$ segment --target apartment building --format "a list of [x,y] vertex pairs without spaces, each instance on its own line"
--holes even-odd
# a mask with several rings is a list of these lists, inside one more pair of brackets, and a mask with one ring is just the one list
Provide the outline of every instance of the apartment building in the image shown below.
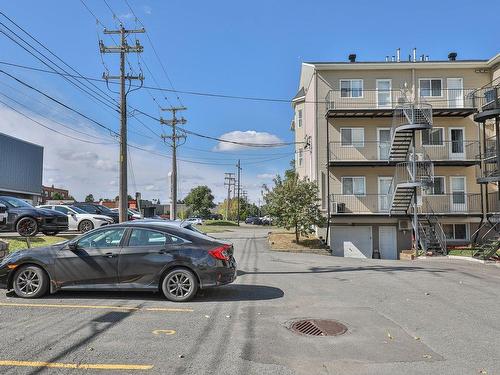
[[415,49],[403,60],[399,48],[395,55],[378,62],[358,62],[353,54],[344,62],[310,62],[302,64],[298,94],[292,99],[295,115],[292,126],[297,144],[296,155],[296,170],[300,176],[318,182],[322,208],[330,222],[328,230],[318,229],[319,234],[327,237],[334,255],[358,257],[397,259],[400,252],[416,246],[427,251],[446,253],[447,248],[481,240],[487,236],[498,235],[497,216],[499,210],[498,175],[498,113],[494,110],[481,118],[480,113],[498,105],[498,91],[490,92],[500,80],[500,53],[488,60],[459,60],[454,52],[443,60],[432,60],[424,55],[418,57]]

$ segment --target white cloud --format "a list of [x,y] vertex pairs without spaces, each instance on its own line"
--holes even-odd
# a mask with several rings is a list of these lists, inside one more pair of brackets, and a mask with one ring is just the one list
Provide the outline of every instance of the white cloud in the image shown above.
[[[224,140],[231,141],[247,143],[265,144],[274,143],[279,143],[283,142],[279,137],[273,134],[265,132],[258,132],[254,130],[249,130],[245,131],[234,131],[223,134],[219,138]],[[223,142],[219,142],[214,149],[216,151],[231,151],[249,148],[248,146],[243,146],[241,145]]]
[[270,180],[277,176],[274,174],[266,173],[262,173],[264,174],[258,174],[255,176],[259,179]]
[[149,6],[145,5],[143,8],[145,14],[147,15],[151,15],[152,13],[152,8]]

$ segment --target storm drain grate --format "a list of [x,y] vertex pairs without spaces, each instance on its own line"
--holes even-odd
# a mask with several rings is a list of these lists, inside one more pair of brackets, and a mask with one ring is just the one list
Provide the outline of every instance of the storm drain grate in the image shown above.
[[338,321],[332,320],[306,319],[308,320],[298,320],[293,322],[289,327],[290,330],[296,333],[309,336],[335,336],[344,334],[347,330],[347,327]]

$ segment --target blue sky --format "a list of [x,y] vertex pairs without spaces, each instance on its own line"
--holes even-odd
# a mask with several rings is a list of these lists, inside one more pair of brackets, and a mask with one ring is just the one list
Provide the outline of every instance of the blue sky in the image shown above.
[[[292,98],[297,90],[301,61],[346,60],[348,53],[356,53],[359,60],[382,60],[400,46],[404,57],[413,47],[435,59],[445,59],[449,51],[457,51],[459,58],[489,58],[498,52],[498,26],[491,20],[482,24],[475,17],[486,11],[490,14],[500,14],[500,3],[496,1],[420,1],[416,4],[393,1],[250,1],[128,1],[143,23],[176,89],[259,97]],[[80,1],[47,1],[3,2],[3,11],[84,75],[99,78],[104,70],[98,51],[97,36],[112,44]],[[114,197],[116,189],[116,169],[115,146],[95,146],[64,139],[28,122],[17,117],[3,107],[5,121],[0,121],[0,130],[44,145],[46,158],[44,182],[69,187],[79,199],[88,191],[103,197]],[[254,201],[258,199],[262,183],[270,183],[270,176],[284,171],[293,155],[292,147],[224,152],[213,152],[218,143],[190,136],[180,151],[181,158],[228,165],[201,165],[180,162],[181,196],[196,184],[209,184],[219,200],[224,197],[223,172],[235,172],[233,165],[239,157],[243,164],[243,183]],[[284,141],[293,141],[289,126],[293,113],[288,103],[269,103],[202,97],[181,94],[181,100],[189,109],[185,114],[188,129],[215,137],[234,131],[251,131],[268,133]],[[3,66],[1,68],[43,89],[113,128],[118,130],[118,120],[100,105],[93,102],[61,78]],[[132,174],[129,191],[141,190],[146,197],[166,200],[168,195],[167,176],[170,160],[132,149]],[[41,105],[4,85],[9,84],[27,94],[27,91],[4,76],[0,76],[0,91],[30,106],[36,114],[60,121],[73,128],[91,132],[95,136],[105,136],[98,128],[46,101]],[[0,34],[1,60],[36,67],[44,66]],[[135,133],[153,136],[132,118],[129,123],[130,142],[164,153],[170,152],[158,139],[142,137]],[[145,48],[143,57],[159,85],[169,88],[169,83],[144,35],[138,35]],[[107,27],[114,28],[117,22],[103,0],[85,0],[86,4]],[[158,107],[145,89],[129,96],[129,104],[158,116]],[[116,14],[130,28],[138,27],[124,0],[106,0]],[[118,55],[106,55],[105,61],[111,72],[118,72]],[[160,133],[159,124],[142,117],[149,127]],[[143,65],[147,85],[156,86],[155,82]],[[152,92],[162,105],[168,105],[161,94]],[[174,94],[168,94],[169,102],[178,104]],[[130,63],[137,68],[137,58],[131,54]],[[53,127],[63,130],[57,123]]]

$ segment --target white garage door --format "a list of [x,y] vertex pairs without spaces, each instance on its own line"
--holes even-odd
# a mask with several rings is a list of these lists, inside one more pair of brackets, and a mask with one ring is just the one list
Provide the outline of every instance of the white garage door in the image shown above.
[[372,254],[373,250],[372,245],[372,226],[338,226],[332,228],[332,232],[331,232],[333,255],[340,256],[358,258],[372,258]]
[[382,259],[397,259],[397,231],[395,226],[379,226],[379,251]]

